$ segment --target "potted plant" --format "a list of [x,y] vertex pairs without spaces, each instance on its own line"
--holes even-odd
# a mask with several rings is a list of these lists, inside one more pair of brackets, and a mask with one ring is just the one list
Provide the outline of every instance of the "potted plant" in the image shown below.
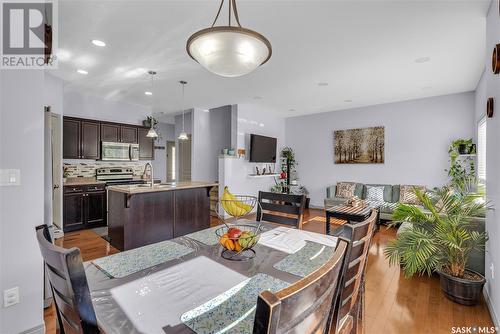
[[[472,139],[458,139],[453,141],[449,147],[448,151],[450,159],[450,168],[446,170],[450,179],[451,185],[458,185],[464,182],[468,182],[476,178],[475,173],[475,159],[469,155],[476,154],[476,145],[472,143]],[[464,158],[458,159],[461,155],[466,155]]]
[[458,139],[453,141],[449,147],[448,151],[450,155],[454,153],[458,155],[475,154],[476,152],[476,146],[473,142],[472,138],[468,139]]
[[483,201],[482,195],[472,190],[474,185],[463,183],[459,186],[454,188],[448,186],[426,193],[418,189],[414,190],[423,207],[399,203],[393,214],[394,221],[402,221],[411,223],[408,227],[399,233],[397,239],[389,243],[384,252],[392,265],[401,265],[405,277],[410,277],[416,274],[426,274],[430,275],[435,272],[439,273],[442,290],[448,298],[455,302],[466,305],[475,305],[479,300],[485,281],[484,276],[465,267],[471,251],[479,250],[484,252],[487,233],[474,230],[474,217],[484,217],[485,210],[491,207],[488,202]]
[[297,161],[295,160],[295,156],[292,148],[288,147],[284,147],[281,152],[281,157],[287,160],[287,162],[289,165],[290,171],[287,172],[291,172],[297,164]]

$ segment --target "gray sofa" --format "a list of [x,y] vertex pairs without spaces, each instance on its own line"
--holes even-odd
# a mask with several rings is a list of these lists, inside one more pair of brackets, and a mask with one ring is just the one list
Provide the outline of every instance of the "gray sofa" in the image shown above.
[[[383,202],[376,202],[367,200],[367,204],[375,206],[380,208],[380,219],[387,221],[392,220],[392,214],[399,201],[400,195],[400,185],[376,184],[366,184],[356,183],[354,195],[362,199],[366,200],[366,186],[384,186]],[[327,196],[324,201],[325,208],[345,203],[347,199],[345,198],[336,197],[336,185],[327,187],[326,194]]]
[[[357,183],[355,189],[354,195],[366,200],[366,186],[384,186],[384,202],[373,202],[367,201],[369,206],[371,204],[380,208],[380,220],[391,221],[392,219],[392,214],[399,201],[400,195],[400,185],[372,184],[365,184]],[[485,269],[485,253],[476,251],[471,253],[471,255],[467,264],[467,267],[484,275]],[[336,186],[329,186],[326,191],[327,195],[324,201],[325,208],[344,203],[348,199],[336,197]],[[480,232],[485,232],[485,217],[475,217],[473,220],[474,229]],[[411,223],[407,222],[402,222],[397,231],[398,234],[411,226]]]

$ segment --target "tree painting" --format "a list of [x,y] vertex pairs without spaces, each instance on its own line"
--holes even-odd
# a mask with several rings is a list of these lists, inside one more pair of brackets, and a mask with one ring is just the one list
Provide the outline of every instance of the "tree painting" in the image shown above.
[[337,130],[334,131],[334,162],[337,164],[361,164],[384,163],[385,159],[385,132],[384,127],[381,126],[377,127],[365,128],[359,129]]

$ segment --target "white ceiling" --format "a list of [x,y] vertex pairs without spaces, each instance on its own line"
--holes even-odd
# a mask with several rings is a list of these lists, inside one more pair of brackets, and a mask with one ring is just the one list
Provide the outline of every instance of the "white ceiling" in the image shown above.
[[[273,54],[269,62],[251,74],[238,78],[222,78],[208,72],[185,53],[185,42],[192,33],[210,25],[219,5],[218,1],[59,1],[59,27],[60,62],[55,74],[67,81],[66,89],[149,106],[152,98],[143,94],[150,86],[147,69],[158,71],[154,98],[156,110],[171,114],[181,110],[180,80],[187,80],[185,107],[210,108],[228,104],[244,103],[271,110],[282,116],[293,116],[474,90],[484,67],[485,51],[485,15],[490,1],[412,1],[404,0],[382,1],[238,1],[241,25],[264,34],[272,42]],[[89,43],[93,38],[107,42],[107,47],[100,48]],[[418,64],[413,60],[429,56],[430,61]],[[77,69],[88,70],[88,76],[76,73]],[[321,87],[317,83],[329,83]]]

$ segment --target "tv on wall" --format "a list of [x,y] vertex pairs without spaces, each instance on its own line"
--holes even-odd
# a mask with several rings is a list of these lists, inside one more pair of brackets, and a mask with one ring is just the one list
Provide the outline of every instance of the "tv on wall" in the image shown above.
[[271,163],[276,163],[277,139],[275,138],[269,137],[253,134],[251,134],[250,143],[250,162]]

